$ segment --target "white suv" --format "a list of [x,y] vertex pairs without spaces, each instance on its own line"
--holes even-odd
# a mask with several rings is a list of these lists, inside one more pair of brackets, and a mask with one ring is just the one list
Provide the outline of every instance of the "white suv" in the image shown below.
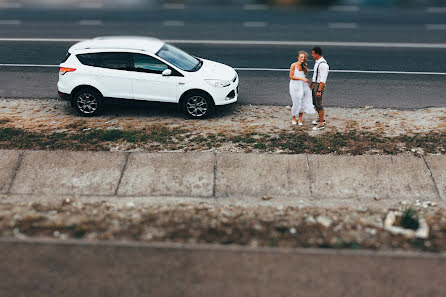
[[143,37],[102,37],[79,42],[70,48],[66,57],[60,65],[58,86],[59,96],[71,100],[73,106],[81,116],[93,116],[103,109],[104,99],[113,98],[179,103],[186,115],[192,118],[204,118],[212,112],[215,106],[237,102],[239,79],[234,69],[226,65],[192,56],[177,48],[158,39]]

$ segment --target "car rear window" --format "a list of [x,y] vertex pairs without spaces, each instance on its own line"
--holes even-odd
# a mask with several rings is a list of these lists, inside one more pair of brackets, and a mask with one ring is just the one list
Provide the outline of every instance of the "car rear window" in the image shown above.
[[130,70],[133,66],[131,55],[128,53],[124,53],[120,52],[116,53],[112,52],[108,52],[104,53],[95,53],[81,54],[77,55],[78,60],[84,65],[111,69],[122,70]]
[[84,65],[91,66],[98,66],[99,54],[97,53],[91,53],[89,54],[80,54],[76,56],[80,62]]
[[108,53],[101,53],[100,56],[98,66],[100,67],[112,69],[123,70],[130,70],[132,67],[132,61],[131,57],[129,53],[112,53],[106,52]]

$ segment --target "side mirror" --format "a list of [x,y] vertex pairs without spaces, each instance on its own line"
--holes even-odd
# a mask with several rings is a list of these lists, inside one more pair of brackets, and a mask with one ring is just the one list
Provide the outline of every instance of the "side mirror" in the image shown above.
[[165,69],[162,73],[163,76],[170,76],[172,74],[172,70],[170,69]]

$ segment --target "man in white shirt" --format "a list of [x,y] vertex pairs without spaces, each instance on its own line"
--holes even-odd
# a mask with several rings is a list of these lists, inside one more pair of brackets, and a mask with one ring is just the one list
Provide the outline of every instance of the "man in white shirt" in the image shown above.
[[316,125],[312,130],[320,130],[325,128],[325,122],[324,117],[325,113],[322,101],[323,94],[325,90],[326,81],[328,76],[329,70],[329,66],[327,62],[322,55],[322,50],[319,46],[312,49],[312,56],[316,62],[314,68],[312,82],[310,83],[310,87],[312,91],[313,100],[313,104],[315,108],[319,115],[319,120],[312,123]]

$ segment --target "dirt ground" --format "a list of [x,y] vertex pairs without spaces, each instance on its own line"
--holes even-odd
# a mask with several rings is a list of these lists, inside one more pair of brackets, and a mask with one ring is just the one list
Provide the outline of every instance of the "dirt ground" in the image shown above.
[[102,115],[90,118],[78,117],[68,102],[48,99],[0,99],[0,148],[13,149],[55,149],[78,150],[145,151],[206,151],[291,153],[336,154],[446,154],[446,108],[432,108],[412,111],[368,108],[326,108],[327,129],[320,131],[313,131],[311,121],[315,119],[315,115],[305,116],[303,126],[291,126],[290,107],[255,105],[233,105],[220,108],[212,117],[202,120],[187,120],[177,109],[176,105],[150,103],[124,104],[108,106]]
[[78,117],[68,102],[49,99],[0,99],[1,119],[11,119],[10,125],[32,131],[66,131],[68,125],[79,122],[84,123],[88,128],[121,129],[140,129],[152,124],[167,124],[173,128],[191,129],[205,133],[234,133],[255,132],[269,134],[273,134],[283,130],[292,131],[298,130],[307,131],[312,135],[336,131],[343,131],[351,129],[373,132],[381,132],[386,136],[397,136],[403,134],[409,134],[446,131],[446,108],[432,108],[417,110],[405,110],[377,109],[370,107],[354,109],[350,108],[326,108],[327,130],[315,132],[311,130],[311,121],[315,119],[317,115],[307,115],[304,119],[304,126],[291,126],[290,107],[257,105],[235,105],[222,108],[210,119],[202,120],[187,120],[178,112],[174,106],[152,104],[142,105],[127,105],[111,106],[100,116],[92,118]]
[[[121,240],[159,242],[233,244],[253,246],[288,247],[317,247],[385,250],[397,249],[442,252],[446,251],[446,217],[445,208],[432,202],[416,202],[410,205],[403,202],[393,206],[357,207],[318,207],[306,205],[292,205],[261,198],[246,203],[207,199],[179,198],[165,199],[141,199],[135,198],[99,200],[66,197],[48,200],[25,201],[19,202],[6,199],[0,203],[0,236],[21,238],[32,237],[47,237],[61,239],[74,238],[92,240]],[[412,210],[416,221],[424,220],[427,225],[424,236],[414,236],[410,223],[402,229],[402,233],[385,227],[389,212]]]

